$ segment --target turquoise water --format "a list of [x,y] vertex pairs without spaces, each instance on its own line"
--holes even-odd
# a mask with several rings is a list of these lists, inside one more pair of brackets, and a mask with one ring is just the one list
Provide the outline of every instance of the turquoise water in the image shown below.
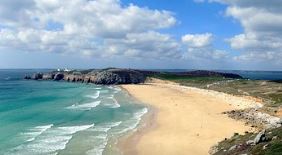
[[35,72],[31,70],[0,70],[0,154],[15,155],[13,154],[28,155],[48,154],[69,155],[80,155],[87,154],[91,155],[112,154],[119,154],[119,152],[111,145],[116,142],[117,138],[135,129],[143,115],[147,112],[147,108],[133,99],[125,92],[118,87],[112,86],[100,86],[89,84],[57,82],[49,81],[28,81],[20,79],[27,73]]

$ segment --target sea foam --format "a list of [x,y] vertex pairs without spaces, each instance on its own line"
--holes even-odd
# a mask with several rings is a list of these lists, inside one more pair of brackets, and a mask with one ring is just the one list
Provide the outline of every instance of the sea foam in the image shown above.
[[102,155],[108,143],[108,133],[111,129],[119,126],[122,122],[120,121],[118,122],[104,123],[93,128],[90,131],[96,132],[98,135],[90,137],[94,146],[94,147],[86,152],[87,155]]
[[133,117],[123,122],[122,121],[122,125],[121,123],[120,126],[122,129],[123,130],[116,130],[115,133],[118,134],[123,134],[129,131],[134,130],[135,130],[139,123],[140,123],[142,116],[144,116],[148,111],[148,109],[147,108],[143,108],[143,109],[138,111],[135,113],[133,114],[135,115],[131,116]]
[[96,91],[94,95],[87,95],[86,97],[94,99],[97,99],[100,95],[100,91]]
[[107,98],[113,101],[111,102],[104,103],[105,106],[112,108],[119,108],[120,106],[119,102],[118,102],[114,96],[115,95],[112,95],[108,97]]
[[98,106],[101,102],[102,101],[95,101],[93,102],[81,104],[74,104],[71,106],[67,107],[67,109],[82,110],[90,110]]
[[51,125],[39,126],[35,127],[31,129],[29,129],[29,131],[21,134],[28,138],[27,141],[27,142],[31,142],[31,141],[35,140],[35,138],[39,136],[44,132],[49,129],[53,126],[53,124],[49,124]]
[[19,155],[28,155],[47,154],[57,154],[57,151],[62,150],[66,147],[66,145],[72,137],[73,135],[74,134],[80,131],[86,130],[94,126],[94,124],[90,124],[92,125],[72,126],[58,127],[49,129],[44,132],[40,135],[34,140],[28,143],[25,143],[11,150],[8,154]]

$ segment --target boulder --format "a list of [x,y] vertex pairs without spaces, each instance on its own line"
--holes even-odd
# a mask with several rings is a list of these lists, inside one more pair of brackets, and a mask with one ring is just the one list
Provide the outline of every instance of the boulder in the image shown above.
[[234,151],[237,147],[237,145],[233,145],[235,146],[230,147],[228,151]]
[[259,133],[257,135],[253,141],[254,141],[254,144],[259,144],[260,142],[264,142],[266,139],[265,132],[267,131],[264,130]]

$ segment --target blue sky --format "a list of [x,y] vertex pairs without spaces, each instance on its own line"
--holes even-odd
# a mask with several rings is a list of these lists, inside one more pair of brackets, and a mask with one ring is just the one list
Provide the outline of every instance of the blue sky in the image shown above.
[[4,0],[0,2],[0,68],[57,68],[61,67],[76,68],[96,68],[111,67],[146,68],[217,69],[271,70],[282,70],[282,53],[281,49],[282,31],[282,8],[277,1],[271,0],[267,3],[262,0],[255,1],[249,0],[179,0],[175,2],[168,0],[71,0],[67,2],[56,0],[28,0],[24,1],[16,0],[12,1]]

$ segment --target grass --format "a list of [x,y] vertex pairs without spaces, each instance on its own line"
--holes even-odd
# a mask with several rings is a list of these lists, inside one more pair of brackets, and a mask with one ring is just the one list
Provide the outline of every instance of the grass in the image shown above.
[[272,106],[278,106],[282,105],[282,94],[279,90],[279,92],[271,94],[268,95],[269,98],[273,101]]
[[[223,141],[218,144],[218,152],[214,154],[217,155],[237,155],[242,154],[261,155],[281,155],[282,153],[282,127],[278,127],[280,128],[266,130],[268,131],[266,133],[267,140],[266,141],[253,146],[251,145],[246,145],[246,141],[255,139],[256,134],[252,133],[248,133],[244,135],[235,135],[229,139],[227,139]],[[236,149],[232,151],[228,151],[233,145],[241,145],[241,147]],[[271,139],[275,136],[278,138],[274,140]],[[267,145],[266,149],[262,148],[266,145]]]
[[[264,102],[267,103],[267,106],[272,107],[277,107],[282,106],[282,83],[275,82],[271,81],[255,80],[248,80],[244,79],[236,80],[232,80],[227,78],[214,76],[215,77],[190,77],[178,75],[168,74],[159,74],[161,75],[157,75],[153,76],[153,77],[165,80],[169,80],[178,83],[182,85],[191,86],[200,88],[209,89],[230,94],[237,95],[245,95],[252,96],[263,99]],[[206,86],[209,85],[209,87]]]
[[151,77],[160,79],[165,80],[174,81],[172,82],[181,83],[179,84],[184,85],[191,86],[202,87],[200,88],[205,87],[209,84],[211,84],[215,82],[224,81],[228,80],[228,78],[220,77],[221,76],[204,77],[194,77],[183,75],[178,75],[166,73],[162,73],[160,74],[159,74],[151,76]]

